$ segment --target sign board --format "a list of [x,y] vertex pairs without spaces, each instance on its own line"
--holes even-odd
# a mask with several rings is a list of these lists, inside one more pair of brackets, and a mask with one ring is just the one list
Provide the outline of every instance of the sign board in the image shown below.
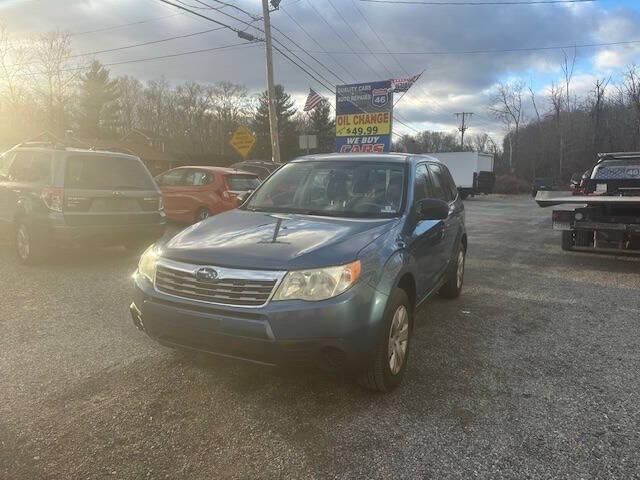
[[256,137],[247,127],[240,125],[234,132],[231,137],[229,141],[230,145],[244,158],[246,158],[253,148],[256,142]]
[[336,152],[389,152],[391,144],[393,97],[390,80],[347,85],[337,85],[336,90]]
[[299,135],[299,148],[302,150],[307,150],[319,148],[318,147],[317,135]]

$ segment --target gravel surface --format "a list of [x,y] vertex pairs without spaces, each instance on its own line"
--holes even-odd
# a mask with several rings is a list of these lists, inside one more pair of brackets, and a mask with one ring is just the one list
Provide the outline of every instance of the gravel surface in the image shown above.
[[137,260],[118,249],[63,254],[47,265],[29,269],[18,265],[8,241],[0,244],[0,478],[8,480],[60,479],[385,478],[568,478],[640,478],[640,334],[640,262],[635,259],[562,252],[558,233],[550,230],[550,210],[539,209],[529,198],[492,196],[467,200],[469,251],[465,289],[459,300],[431,299],[419,314],[405,383],[391,395],[373,395],[342,379],[320,372],[288,372],[175,352],[155,344],[134,328],[128,315],[130,277]]

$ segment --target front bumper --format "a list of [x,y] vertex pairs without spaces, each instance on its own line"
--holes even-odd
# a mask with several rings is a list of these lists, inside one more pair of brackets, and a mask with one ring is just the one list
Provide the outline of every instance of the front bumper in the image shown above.
[[366,367],[378,347],[387,297],[363,281],[338,297],[320,302],[290,301],[270,302],[262,308],[248,308],[214,305],[167,296],[155,290],[151,282],[139,275],[135,275],[135,294],[130,309],[134,324],[152,338],[166,346],[190,349],[267,365],[314,366],[336,370],[356,371]]

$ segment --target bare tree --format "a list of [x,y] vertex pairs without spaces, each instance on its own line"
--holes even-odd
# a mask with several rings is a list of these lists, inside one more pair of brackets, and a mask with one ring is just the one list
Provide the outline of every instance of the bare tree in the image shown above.
[[604,136],[603,114],[605,102],[605,96],[607,87],[611,79],[611,76],[607,79],[597,79],[594,86],[592,102],[591,103],[590,114],[592,121],[592,150],[594,155],[596,154],[602,145],[602,140]]
[[485,152],[489,146],[491,141],[489,134],[485,132],[486,133],[479,133],[474,135],[471,140],[471,145],[474,151],[481,152]]
[[503,123],[507,131],[513,135],[513,140],[509,134],[508,139],[510,147],[509,158],[509,168],[513,171],[518,159],[518,146],[520,126],[523,120],[523,97],[524,83],[521,81],[513,81],[506,83],[499,83],[492,98],[492,105],[489,109],[490,114],[495,118]]
[[560,179],[562,178],[564,151],[564,136],[562,128],[561,118],[565,103],[563,88],[553,83],[552,84],[549,91],[549,100],[552,107],[552,114],[555,125],[555,130],[559,140],[558,159],[558,175]]
[[43,79],[44,88],[40,88],[39,81],[35,88],[44,96],[46,114],[49,126],[58,130],[64,130],[68,125],[68,111],[73,97],[75,84],[81,72],[81,68],[68,62],[71,55],[71,38],[69,34],[57,31],[42,35],[33,42],[34,60],[32,72],[35,78]]
[[636,65],[635,64],[628,67],[628,68],[624,75],[623,84],[623,88],[627,97],[631,104],[635,113],[635,136],[634,141],[636,149],[640,147],[640,74]]
[[119,129],[121,134],[124,135],[136,127],[139,123],[138,109],[140,104],[143,87],[142,83],[138,79],[128,76],[123,76],[118,78],[118,83],[120,95],[118,102],[118,108],[120,115]]
[[249,118],[255,110],[255,106],[248,94],[246,87],[227,81],[223,81],[208,89],[208,94],[210,98],[216,121],[216,135],[220,153],[224,153],[227,149],[227,144],[226,139],[230,134],[238,125],[249,123]]

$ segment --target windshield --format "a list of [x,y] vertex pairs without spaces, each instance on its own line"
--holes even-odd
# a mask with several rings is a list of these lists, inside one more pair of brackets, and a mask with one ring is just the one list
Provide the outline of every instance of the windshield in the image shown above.
[[142,163],[132,158],[118,156],[98,155],[70,155],[67,161],[65,179],[66,188],[87,189],[147,190],[156,190],[155,185],[151,176]]
[[235,191],[244,191],[253,190],[257,188],[260,184],[260,180],[254,176],[244,175],[226,175],[225,180],[226,184],[230,190]]
[[291,163],[284,166],[264,183],[250,199],[245,208],[249,210],[285,213],[301,213],[318,215],[371,218],[380,218],[396,216],[401,212],[405,195],[405,168],[403,164],[359,161],[349,162],[322,162],[309,162]]

